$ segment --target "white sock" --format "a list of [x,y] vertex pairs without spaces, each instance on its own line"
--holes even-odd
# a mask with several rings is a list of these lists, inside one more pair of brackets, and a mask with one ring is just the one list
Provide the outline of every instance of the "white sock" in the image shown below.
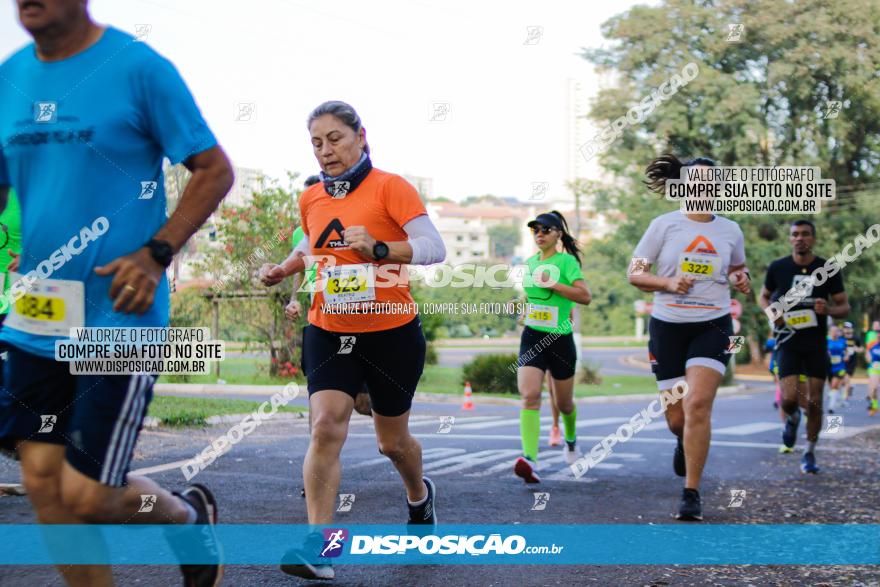
[[411,506],[415,507],[423,505],[426,501],[429,495],[427,485],[426,486],[426,493],[425,497],[415,502],[411,501],[407,497],[408,504]]
[[816,441],[808,441],[807,449],[806,452],[809,453],[813,453],[815,450],[816,445]]

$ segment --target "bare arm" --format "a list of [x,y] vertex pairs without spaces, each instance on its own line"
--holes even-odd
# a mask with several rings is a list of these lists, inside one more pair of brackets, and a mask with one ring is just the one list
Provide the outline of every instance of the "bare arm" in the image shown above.
[[847,295],[844,291],[839,293],[832,295],[831,299],[834,303],[833,307],[832,305],[827,306],[827,314],[834,318],[842,318],[847,316],[851,310]]
[[591,301],[591,293],[584,280],[577,280],[570,286],[558,283],[549,288],[566,298],[579,304],[588,305]]

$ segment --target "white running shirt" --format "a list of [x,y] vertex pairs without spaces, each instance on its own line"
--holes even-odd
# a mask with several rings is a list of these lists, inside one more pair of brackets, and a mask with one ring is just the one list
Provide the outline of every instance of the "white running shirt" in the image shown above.
[[697,280],[687,295],[681,295],[660,291],[654,293],[652,316],[660,320],[676,323],[700,322],[716,319],[730,312],[731,301],[728,274],[729,266],[745,264],[744,236],[738,224],[730,219],[717,216],[710,222],[699,222],[690,219],[678,210],[654,218],[636,248],[633,257],[644,258],[655,267],[657,276],[670,277],[687,274]]

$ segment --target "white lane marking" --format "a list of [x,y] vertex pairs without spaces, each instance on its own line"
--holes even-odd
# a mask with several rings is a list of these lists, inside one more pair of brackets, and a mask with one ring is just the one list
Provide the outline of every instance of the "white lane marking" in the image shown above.
[[593,426],[596,426],[626,422],[630,420],[630,418],[620,417],[608,417],[602,418],[581,420],[577,422],[577,429]]
[[[453,424],[453,428],[458,428],[462,427],[471,428],[474,426],[464,426],[460,423],[471,423],[493,421],[499,420],[501,416],[469,417],[462,417],[454,416],[455,419]],[[410,427],[421,425],[425,425],[436,424],[439,428],[441,416],[435,416],[428,420],[424,420],[417,422],[410,422]]]
[[137,469],[129,471],[129,474],[134,475],[148,475],[179,468],[190,461],[190,459],[185,460],[181,460],[159,465]]
[[[504,440],[515,441],[521,440],[520,435],[487,434],[459,434],[451,433],[442,435],[443,439],[447,440],[451,438],[470,439]],[[778,449],[781,443],[761,443],[753,442],[712,440],[711,445],[715,447],[764,448]],[[628,442],[661,444],[674,446],[674,438],[643,438],[633,437]],[[600,441],[606,437],[602,436],[582,436],[577,437],[579,441],[591,440]],[[440,435],[434,434],[413,434],[418,438],[436,440]],[[348,437],[362,437],[375,438],[373,434],[350,433]]]
[[778,421],[776,422],[755,422],[751,423],[725,427],[712,430],[713,434],[729,435],[738,436],[742,436],[754,434],[772,430],[782,431],[782,423]]
[[[461,454],[466,452],[466,449],[456,448],[430,448],[422,450],[423,459],[429,458],[444,457],[455,454]],[[390,463],[388,457],[382,456],[382,457],[366,460],[344,467],[344,469],[350,469],[380,465],[384,463]]]
[[424,466],[425,472],[429,472],[436,475],[442,475],[459,471],[500,459],[508,460],[521,452],[517,449],[498,449],[482,451],[462,457],[454,457],[433,462]]
[[[520,417],[513,418],[491,421],[493,422],[484,422],[459,425],[457,420],[453,428],[458,430],[467,429],[481,430],[499,426],[518,425],[520,424]],[[541,418],[541,423],[544,424],[550,423],[553,417],[547,416]]]

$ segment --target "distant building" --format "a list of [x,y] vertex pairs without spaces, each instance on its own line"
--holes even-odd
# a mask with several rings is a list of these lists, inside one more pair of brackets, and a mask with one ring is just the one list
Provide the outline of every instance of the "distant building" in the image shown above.
[[[194,263],[203,259],[206,251],[210,248],[221,246],[217,239],[214,215],[219,213],[219,208],[193,236],[175,258],[172,268],[172,279],[175,286],[186,284],[196,278],[194,270]],[[242,206],[250,199],[253,192],[262,190],[265,184],[263,171],[258,169],[233,166],[235,181],[230,191],[221,204],[220,209],[226,206]],[[181,182],[181,189],[185,188],[185,182]]]

